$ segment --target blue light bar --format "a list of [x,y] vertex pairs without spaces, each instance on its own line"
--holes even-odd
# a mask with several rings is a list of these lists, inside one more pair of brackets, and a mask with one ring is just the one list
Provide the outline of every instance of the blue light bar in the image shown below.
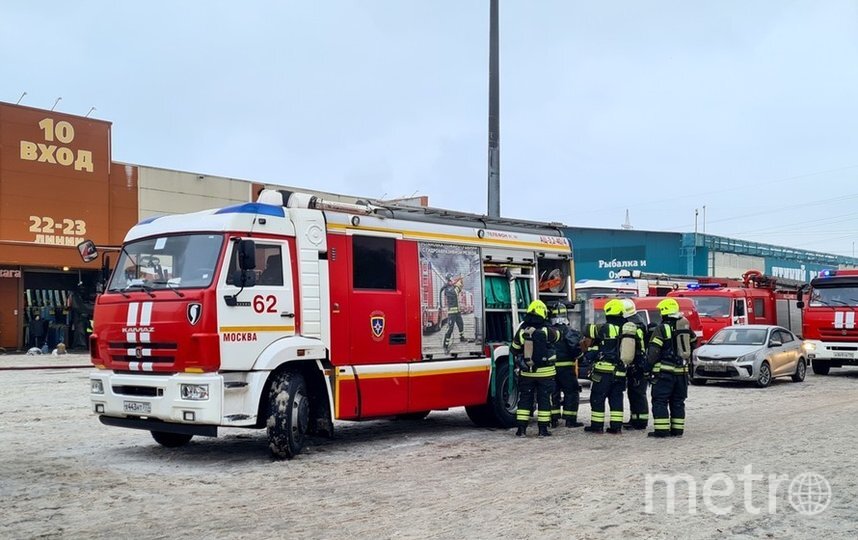
[[708,289],[715,289],[723,287],[718,283],[691,283],[687,285],[687,288],[691,290]]
[[278,206],[261,203],[250,202],[222,208],[216,212],[216,214],[239,213],[257,214],[280,217],[285,217],[285,213],[283,208]]
[[831,277],[836,276],[837,272],[836,270],[828,269],[827,270],[823,270],[820,275],[822,277]]

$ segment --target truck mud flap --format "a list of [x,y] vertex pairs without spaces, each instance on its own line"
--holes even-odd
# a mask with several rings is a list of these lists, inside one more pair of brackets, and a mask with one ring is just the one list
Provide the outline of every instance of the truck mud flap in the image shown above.
[[127,418],[113,417],[102,415],[98,418],[104,425],[152,431],[212,437],[217,437],[217,426],[207,425],[199,425],[168,423],[163,421],[129,417]]

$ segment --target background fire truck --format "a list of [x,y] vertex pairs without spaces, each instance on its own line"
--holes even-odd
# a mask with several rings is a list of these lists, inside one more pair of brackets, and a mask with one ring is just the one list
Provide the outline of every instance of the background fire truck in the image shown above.
[[748,270],[740,280],[710,277],[699,277],[699,283],[687,285],[687,289],[670,292],[669,296],[683,298],[691,298],[694,302],[703,327],[703,338],[701,343],[705,343],[719,330],[727,326],[743,324],[773,324],[782,326],[801,336],[802,313],[798,303],[798,291],[803,284],[799,282],[767,276],[756,270]]
[[580,300],[585,300],[591,298],[665,296],[673,290],[684,289],[687,285],[697,283],[699,278],[686,276],[675,276],[664,274],[642,272],[638,270],[620,270],[617,274],[617,278],[605,280],[598,280],[586,279],[577,281],[575,285],[576,297]]
[[[90,376],[92,409],[104,424],[150,431],[157,442],[168,447],[184,445],[195,435],[214,436],[224,427],[265,428],[275,457],[291,457],[300,452],[308,435],[332,435],[335,419],[354,420],[393,416],[422,419],[432,410],[463,406],[477,426],[514,426],[517,397],[507,343],[531,300],[538,297],[549,303],[573,300],[573,271],[571,245],[555,226],[422,208],[329,202],[306,194],[265,190],[256,202],[191,214],[148,218],[128,232],[114,272],[96,305],[90,355],[97,370]],[[435,302],[449,273],[458,287],[459,315]],[[96,258],[91,241],[79,245],[86,261]],[[439,327],[445,318],[455,339],[447,342]],[[151,272],[154,259],[170,272]]]
[[858,270],[825,270],[817,277],[801,292],[799,305],[804,310],[803,330],[804,346],[810,360],[814,374],[827,375],[832,367],[841,367],[845,365],[858,365],[858,328],[856,328],[856,312],[858,312]]

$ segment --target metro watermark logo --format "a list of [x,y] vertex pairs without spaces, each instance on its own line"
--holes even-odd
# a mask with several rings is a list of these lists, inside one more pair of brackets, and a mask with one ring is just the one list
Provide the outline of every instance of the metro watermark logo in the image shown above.
[[[731,501],[738,489],[742,490],[744,512],[754,515],[763,513],[774,514],[781,510],[785,494],[788,504],[794,511],[807,516],[819,515],[827,509],[832,499],[831,486],[825,477],[810,471],[801,473],[792,478],[784,474],[754,474],[751,465],[745,465],[742,473],[732,476],[722,473],[713,474],[703,481],[702,488],[698,489],[698,480],[690,474],[645,474],[645,512],[650,514],[686,512],[690,514],[697,514],[699,500],[705,510],[717,515],[726,515],[742,510]],[[765,504],[754,497],[761,489],[765,496]]]

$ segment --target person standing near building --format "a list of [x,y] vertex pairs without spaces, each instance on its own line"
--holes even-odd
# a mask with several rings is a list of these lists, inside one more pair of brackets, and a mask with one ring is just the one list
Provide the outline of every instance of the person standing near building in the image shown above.
[[568,308],[564,302],[558,302],[553,308],[551,314],[551,326],[560,333],[560,339],[556,346],[556,369],[555,390],[552,397],[551,426],[557,427],[559,420],[563,418],[568,429],[584,425],[576,420],[579,406],[580,386],[578,382],[578,361],[582,354],[581,345],[582,338],[581,334],[569,326],[568,313]]
[[528,307],[525,317],[514,335],[511,345],[511,351],[514,356],[516,368],[519,374],[518,383],[519,393],[516,417],[518,426],[515,436],[525,436],[535,396],[537,404],[537,416],[539,436],[551,436],[548,429],[551,418],[551,396],[554,391],[556,373],[554,344],[560,340],[560,333],[547,325],[548,308],[541,300],[534,300]]
[[672,298],[668,298],[658,303],[658,308],[662,316],[662,323],[655,328],[650,339],[647,354],[647,362],[651,369],[654,379],[651,393],[654,429],[648,436],[661,438],[671,436],[683,436],[685,424],[685,401],[687,397],[687,378],[688,362],[696,342],[696,335],[690,328],[689,322],[680,312],[678,302]]
[[[615,381],[615,374],[621,362],[619,356],[619,345],[622,326],[624,322],[622,301],[618,299],[611,299],[603,306],[606,322],[600,325],[589,325],[587,334],[599,348],[598,357],[593,365],[590,378],[592,382],[590,394],[591,414],[591,424],[583,429],[588,432],[601,434],[604,430],[605,418],[605,402],[608,401],[611,413],[608,433],[618,434],[622,432],[623,414],[623,389]],[[625,384],[625,366],[621,370],[623,384]]]
[[646,345],[647,341],[646,326],[632,299],[623,299],[624,309],[623,314],[627,324],[631,323],[635,325],[635,355],[634,360],[627,368],[627,392],[630,414],[630,421],[623,426],[630,429],[646,429],[649,419],[649,402],[647,397],[648,381],[648,376],[646,372]]
[[447,309],[447,330],[443,342],[443,347],[445,352],[449,352],[451,344],[451,337],[453,332],[454,326],[458,327],[460,341],[466,341],[464,334],[464,322],[460,311],[459,300],[459,295],[463,288],[463,281],[460,277],[457,281],[452,274],[447,274],[445,284],[439,292],[439,296],[443,299]]

